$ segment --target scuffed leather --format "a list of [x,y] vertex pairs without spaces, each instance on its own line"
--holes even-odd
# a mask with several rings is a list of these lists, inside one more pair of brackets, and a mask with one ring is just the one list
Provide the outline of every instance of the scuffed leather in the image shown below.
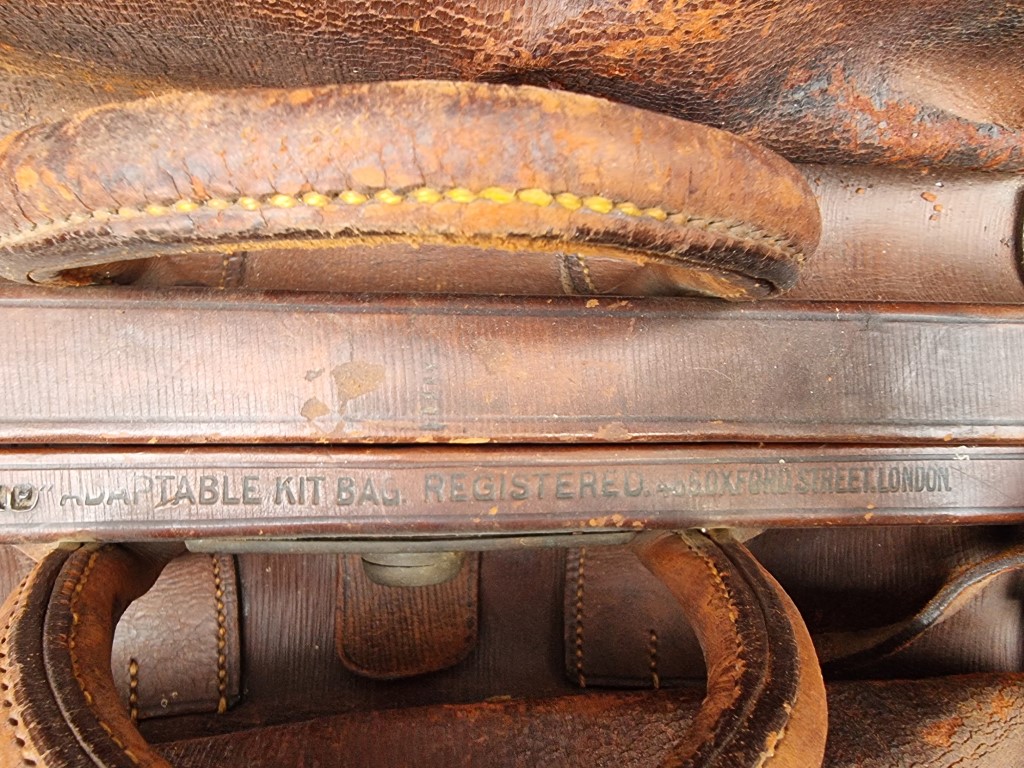
[[826,2],[600,0],[417,0],[397,4],[380,0],[350,0],[327,4],[305,0],[269,3],[222,0],[195,2],[12,0],[0,15],[3,108],[0,129],[7,131],[112,101],[181,89],[263,86],[285,87],[401,79],[455,79],[537,85],[605,97],[746,135],[796,161],[875,163],[1017,171],[1024,167],[1021,41],[1024,37],[1024,14],[1017,0],[878,3],[873,0]]

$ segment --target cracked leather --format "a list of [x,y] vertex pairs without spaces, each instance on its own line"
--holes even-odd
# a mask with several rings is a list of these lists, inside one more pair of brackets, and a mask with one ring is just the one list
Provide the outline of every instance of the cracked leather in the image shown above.
[[1024,14],[1016,0],[979,3],[914,1],[883,5],[869,0],[807,3],[729,0],[706,2],[509,0],[416,0],[399,4],[377,0],[356,0],[327,4],[298,0],[270,4],[216,0],[201,3],[136,0],[130,3],[11,0],[0,15],[1,131],[15,130],[80,109],[173,90],[255,86],[285,87],[405,79],[454,79],[536,85],[598,96],[737,132],[801,162],[871,163],[1018,171],[1024,166],[1021,134],[1024,98],[1018,84],[1024,71],[1019,51],[1024,34]]

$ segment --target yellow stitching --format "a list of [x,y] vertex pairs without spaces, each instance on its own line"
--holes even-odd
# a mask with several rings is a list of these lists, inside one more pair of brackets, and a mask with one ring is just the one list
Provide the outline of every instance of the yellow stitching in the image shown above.
[[[769,233],[745,222],[725,219],[711,219],[667,211],[659,206],[642,208],[632,201],[616,201],[600,195],[581,196],[573,192],[565,191],[555,194],[539,188],[528,188],[514,191],[500,186],[485,187],[478,192],[457,186],[445,189],[422,187],[405,192],[385,189],[367,193],[352,189],[329,193],[312,191],[299,195],[275,193],[257,197],[245,195],[234,198],[211,198],[201,201],[186,198],[134,207],[122,207],[115,210],[97,209],[85,214],[70,214],[62,220],[52,222],[50,226],[63,226],[83,223],[89,220],[107,221],[114,217],[129,219],[141,216],[162,217],[177,213],[193,213],[203,208],[221,212],[236,206],[246,211],[256,212],[266,208],[286,209],[301,206],[320,209],[337,202],[351,207],[374,203],[393,205],[404,203],[435,204],[446,200],[460,205],[483,201],[489,204],[506,205],[518,202],[543,208],[556,205],[572,212],[583,210],[602,215],[620,215],[678,225],[731,236],[790,254],[799,261],[803,258],[794,245],[785,235]],[[24,234],[36,228],[12,234],[7,237]]]
[[614,209],[615,203],[610,199],[600,196],[589,196],[582,199],[583,206],[589,209],[602,214],[608,214]]
[[520,190],[517,194],[518,199],[523,202],[540,207],[545,207],[549,206],[554,198],[551,194],[544,190],[536,188]]
[[389,189],[384,189],[377,192],[374,196],[375,199],[383,203],[390,205],[396,205],[404,202],[404,198]]
[[301,200],[304,205],[317,208],[327,206],[330,202],[329,198],[326,196],[316,192],[309,192],[302,196]]
[[338,199],[342,202],[349,205],[360,205],[366,203],[368,199],[366,195],[352,190],[345,190],[338,195]]
[[[68,635],[69,658],[71,662],[73,675],[87,704],[92,707],[94,699],[91,693],[87,690],[85,681],[80,673],[77,653],[75,649],[75,636],[78,626],[79,615],[76,609],[87,581],[100,555],[100,550],[96,550],[90,556],[75,585],[74,592],[69,604],[69,609],[72,615],[72,625]],[[109,737],[134,764],[139,764],[138,759],[114,733],[112,728],[98,717],[97,713],[93,712],[96,721]]]
[[484,189],[479,192],[478,197],[500,204],[507,204],[515,201],[516,193],[500,187],[491,186]]
[[653,688],[660,689],[660,677],[658,671],[658,639],[656,630],[651,629],[649,643],[649,666]]
[[292,208],[299,204],[299,201],[294,197],[290,195],[280,194],[274,194],[266,201],[272,206],[278,208]]
[[555,201],[560,205],[568,210],[573,211],[579,210],[582,206],[582,202],[578,195],[568,192],[564,192],[555,196]]
[[132,722],[137,724],[138,720],[139,712],[138,706],[139,698],[138,690],[139,686],[139,663],[135,658],[129,658],[129,701],[130,715]]
[[585,548],[579,549],[576,592],[575,615],[575,647],[576,671],[579,684],[581,688],[586,688],[586,680],[584,672],[584,640],[583,617],[585,574]]
[[592,279],[589,266],[584,256],[577,254],[576,253],[575,258],[581,269],[585,284],[590,291],[595,294],[599,293]]
[[411,194],[412,199],[423,204],[433,204],[438,202],[442,199],[442,195],[438,190],[427,187],[423,187],[413,191]]
[[477,199],[477,195],[465,187],[454,187],[443,193],[446,198],[458,203],[470,203]]
[[215,602],[217,613],[217,656],[218,714],[223,714],[227,709],[227,659],[226,655],[227,637],[227,619],[224,601],[224,593],[219,560],[216,555],[211,555],[215,593]]

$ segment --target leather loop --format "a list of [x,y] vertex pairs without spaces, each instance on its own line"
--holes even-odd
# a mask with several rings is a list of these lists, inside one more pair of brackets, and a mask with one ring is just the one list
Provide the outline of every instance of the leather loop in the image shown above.
[[825,749],[827,718],[824,684],[809,634],[788,596],[742,545],[723,532],[686,534],[649,534],[638,537],[632,547],[641,560],[665,585],[679,601],[701,645],[707,670],[707,693],[702,707],[674,753],[663,765],[708,768],[738,768],[745,766],[764,768],[808,768],[821,765]]
[[817,204],[803,176],[780,156],[722,131],[587,97],[532,88],[444,82],[403,82],[301,89],[177,94],[99,109],[10,136],[0,147],[0,176],[13,182],[0,188],[0,276],[25,282],[88,282],[97,278],[87,267],[166,254],[253,251],[319,251],[357,245],[370,250],[361,269],[377,269],[373,248],[404,260],[414,270],[416,247],[467,248],[486,252],[496,262],[540,254],[552,258],[573,257],[564,267],[564,281],[588,287],[591,257],[664,267],[679,290],[736,299],[764,298],[792,286],[803,258],[814,250],[821,230]]

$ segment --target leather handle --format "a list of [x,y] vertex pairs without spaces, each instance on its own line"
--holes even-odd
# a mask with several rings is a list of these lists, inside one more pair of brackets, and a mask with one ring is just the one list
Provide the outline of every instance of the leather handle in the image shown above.
[[183,93],[102,108],[9,136],[0,147],[0,203],[0,276],[24,282],[71,282],[94,279],[87,267],[166,254],[391,246],[481,249],[502,260],[525,254],[574,255],[575,278],[587,283],[590,257],[663,266],[682,290],[736,299],[765,297],[793,285],[801,260],[816,247],[821,222],[814,196],[801,174],[780,156],[722,131],[589,97],[528,87],[421,81],[298,89]]
[[[708,696],[692,724],[682,726],[678,746],[664,766],[754,768],[812,768],[822,763],[826,729],[825,692],[809,637],[789,599],[742,546],[720,535],[688,533],[640,536],[634,548],[643,562],[664,580],[693,622],[704,649],[709,671]],[[164,545],[142,549],[108,545],[56,551],[45,557],[3,607],[7,630],[0,639],[4,662],[0,675],[7,718],[0,726],[0,763],[56,768],[84,765],[117,768],[169,768],[169,763],[144,741],[118,697],[110,672],[110,651],[116,622],[130,602],[148,590],[176,550]]]

